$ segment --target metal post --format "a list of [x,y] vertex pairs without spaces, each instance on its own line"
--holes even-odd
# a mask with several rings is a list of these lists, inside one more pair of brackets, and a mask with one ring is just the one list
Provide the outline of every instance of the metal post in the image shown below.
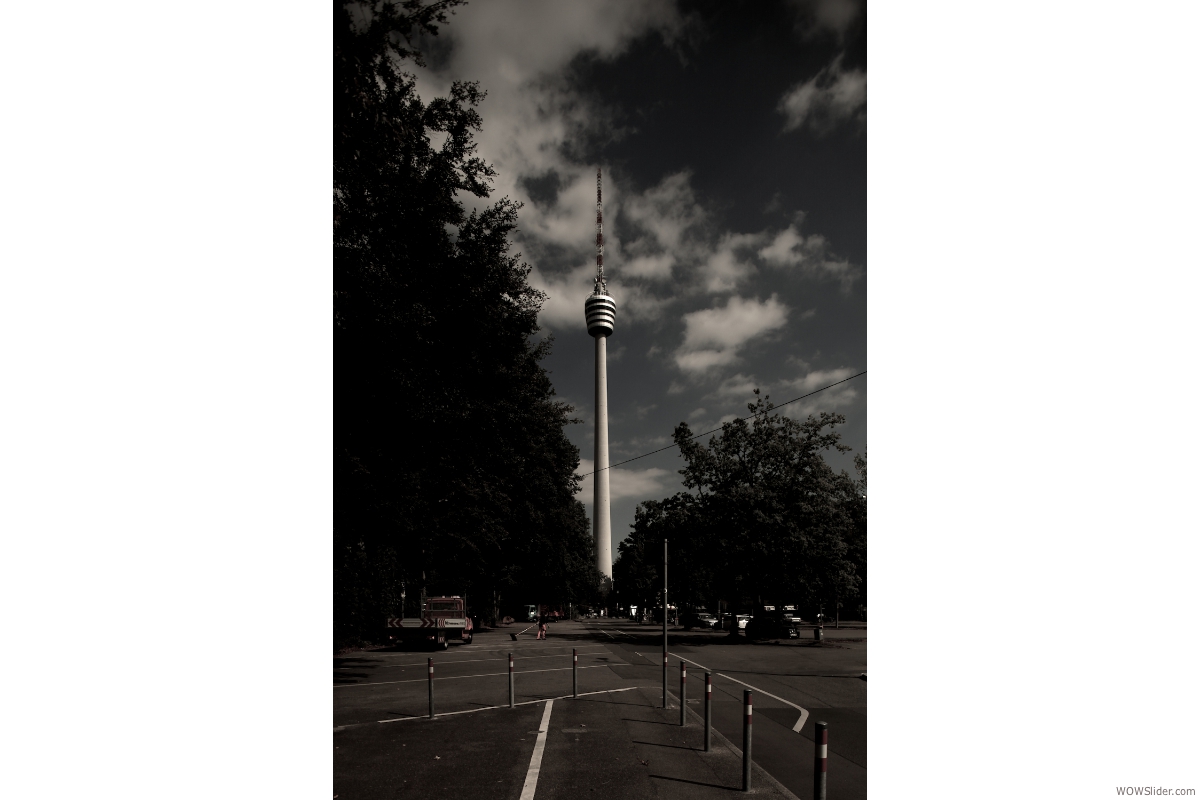
[[665,709],[669,707],[667,699],[666,684],[666,679],[668,667],[668,653],[666,649],[663,650],[663,684],[664,688],[663,707]]
[[705,672],[705,707],[704,714],[705,718],[704,739],[704,748],[705,752],[711,751],[711,709],[712,687],[712,676],[711,672]]
[[508,657],[509,696],[509,707],[514,709],[515,705],[514,667],[513,654],[509,652]]
[[744,689],[744,707],[743,740],[742,791],[747,792],[751,791],[752,737],[752,692]]
[[431,720],[435,718],[434,693],[434,663],[431,656],[428,660],[428,715]]
[[667,676],[668,670],[668,595],[667,564],[668,542],[664,537],[663,548],[663,666],[663,709],[668,708]]
[[687,677],[686,668],[686,662],[680,660],[680,727],[686,726],[686,681]]
[[578,697],[578,682],[577,678],[578,660],[577,649],[573,648],[573,694],[574,699]]
[[826,787],[828,740],[828,727],[826,722],[817,722],[814,730],[815,752],[814,775],[814,800],[826,800]]

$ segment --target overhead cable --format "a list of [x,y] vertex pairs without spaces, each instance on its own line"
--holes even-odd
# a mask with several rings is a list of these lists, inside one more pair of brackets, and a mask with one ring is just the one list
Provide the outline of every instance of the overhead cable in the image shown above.
[[[777,405],[773,406],[773,410],[801,400],[838,385],[849,381],[866,374],[866,370],[857,374],[828,385],[809,393]],[[677,442],[667,446],[609,466],[604,469],[610,469],[676,447],[679,443]],[[706,432],[691,435],[688,439],[694,439],[714,433],[723,429],[724,425]],[[596,473],[602,469],[580,475],[580,477],[586,477]],[[752,414],[739,419],[746,420],[758,415]]]

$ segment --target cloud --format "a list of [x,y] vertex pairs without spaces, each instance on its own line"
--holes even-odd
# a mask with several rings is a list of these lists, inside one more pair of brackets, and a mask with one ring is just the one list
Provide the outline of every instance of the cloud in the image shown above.
[[862,8],[861,0],[792,0],[792,4],[800,11],[802,26],[805,32],[805,38],[811,38],[823,32],[831,32],[840,37],[844,36],[858,16]]
[[818,137],[829,133],[842,124],[850,120],[865,126],[866,116],[867,82],[866,72],[858,69],[843,72],[841,54],[835,60],[810,80],[798,84],[786,92],[778,103],[777,110],[786,117],[784,132],[795,130],[808,126]]
[[699,270],[706,291],[715,294],[734,291],[755,272],[755,266],[746,259],[747,251],[760,244],[764,237],[763,234],[743,234],[727,233],[721,237],[715,250]]
[[[847,367],[833,369],[809,371],[797,378],[775,382],[769,387],[752,376],[739,373],[725,379],[711,392],[704,397],[705,401],[726,407],[733,401],[748,404],[754,401],[753,389],[759,388],[766,394],[771,395],[774,402],[784,402],[809,393],[857,374],[860,370]],[[781,414],[800,419],[818,411],[831,411],[851,404],[860,396],[852,381],[823,391],[806,400],[781,408]],[[721,418],[722,423],[735,417],[727,415]]]
[[[428,68],[404,65],[418,77],[417,90],[425,101],[448,93],[453,80],[478,81],[487,96],[478,108],[484,124],[477,136],[479,156],[497,168],[490,198],[459,197],[470,208],[484,207],[504,195],[524,203],[515,240],[531,264],[542,267],[541,288],[551,291],[550,307],[542,318],[560,324],[568,317],[556,293],[573,288],[578,282],[572,269],[568,275],[554,275],[564,258],[575,265],[591,260],[594,238],[595,166],[581,164],[571,155],[576,142],[622,136],[606,107],[571,89],[569,65],[581,56],[610,61],[620,56],[638,39],[656,31],[670,47],[684,30],[684,20],[671,3],[629,3],[606,6],[587,0],[491,0],[459,10],[441,31]],[[582,305],[587,292],[560,299],[569,306]],[[606,232],[610,247],[619,253],[619,241]],[[561,249],[553,258],[545,257],[547,245]],[[613,183],[606,177],[606,211]]]
[[753,398],[753,390],[760,385],[753,376],[747,376],[740,373],[725,379],[713,393],[723,400],[736,400],[750,402]]
[[667,252],[651,256],[642,256],[634,258],[621,266],[621,275],[660,280],[670,279],[671,269],[675,261],[675,257]]
[[730,298],[724,306],[701,310],[684,315],[685,332],[683,342],[675,354],[676,365],[682,370],[691,373],[702,373],[714,367],[733,363],[737,358],[739,350],[751,340],[783,327],[787,323],[788,307],[779,301],[775,294],[766,300],[746,299],[736,296]]
[[564,273],[545,275],[536,266],[532,270],[528,279],[531,285],[547,294],[547,298],[543,305],[539,314],[539,324],[554,329],[567,329],[576,328],[585,329],[584,302],[593,289],[595,276],[595,265],[583,264]]
[[636,437],[617,443],[611,443],[612,453],[619,452],[623,454],[617,461],[638,456],[650,450],[661,448],[671,443],[672,437],[665,435],[649,436]]
[[693,352],[679,351],[676,355],[676,364],[683,371],[697,374],[706,372],[715,367],[728,365],[736,361],[737,355],[734,349],[724,351],[714,350],[704,350]]
[[631,194],[623,198],[620,208],[621,217],[630,234],[624,238],[623,249],[629,260],[629,274],[658,279],[671,278],[671,268],[681,256],[687,256],[693,252],[695,238],[696,229],[708,221],[708,215],[696,199],[690,183],[691,173],[682,171],[667,176],[657,185],[640,194]]
[[[640,499],[660,498],[666,493],[664,479],[673,476],[669,470],[658,468],[636,469],[610,468],[610,503],[629,497]],[[593,476],[589,475],[582,480],[582,489],[576,497],[584,503],[591,506],[594,500],[594,485]],[[586,474],[594,470],[594,461],[582,458],[575,474]]]
[[[591,291],[594,276],[595,164],[582,164],[577,143],[587,141],[592,149],[631,134],[614,125],[616,110],[574,88],[572,65],[583,60],[611,61],[624,55],[637,40],[656,34],[672,49],[686,34],[689,23],[673,3],[597,4],[589,0],[491,0],[458,10],[430,50],[430,67],[405,66],[417,75],[417,90],[425,100],[447,95],[452,80],[477,80],[488,95],[479,108],[484,123],[478,135],[478,155],[498,170],[489,199],[461,196],[468,208],[486,206],[505,195],[524,204],[513,243],[532,268],[529,283],[548,294],[538,320],[551,331],[583,329],[583,303]],[[617,305],[617,325],[641,322],[659,323],[696,294],[746,294],[764,264],[759,251],[776,243],[773,232],[737,233],[722,230],[693,188],[690,171],[670,173],[644,191],[630,185],[619,171],[606,168],[604,173],[605,267]],[[737,360],[737,346],[689,347],[675,355],[686,371],[699,372]],[[856,268],[824,252],[806,251],[800,268],[850,281]],[[821,97],[839,98],[840,64],[838,60],[818,76]],[[817,25],[841,25],[837,4],[805,6]],[[807,99],[804,114],[817,120],[821,108],[840,109],[841,104]],[[778,261],[795,260],[789,251],[770,250]],[[811,236],[801,240],[811,248],[825,240]]]
[[610,290],[622,295],[624,300],[618,298],[618,314],[622,314],[624,319],[631,322],[646,321],[655,321],[664,317],[667,309],[673,302],[672,297],[661,298],[643,288],[630,286],[623,294],[619,289],[613,289],[610,284]]
[[645,419],[651,411],[657,408],[659,404],[650,404],[645,406],[638,406],[635,411],[636,415],[639,420]]
[[756,253],[767,265],[779,268],[797,268],[810,275],[838,280],[843,291],[848,291],[855,280],[862,276],[862,269],[846,260],[833,254],[827,240],[818,233],[805,237],[799,233],[799,223],[795,223],[780,232],[765,246]]
[[[820,392],[812,397],[782,408],[780,413],[793,418],[802,418],[821,411],[829,412],[852,404],[859,397],[854,382],[847,382]],[[856,374],[862,370],[846,367],[812,371],[796,379],[782,382],[778,388],[786,392],[786,396],[773,398],[777,402],[784,402],[796,396],[801,396]]]
[[589,52],[602,59],[611,59],[622,54],[632,41],[648,31],[656,30],[672,41],[682,30],[683,21],[672,4],[656,3],[616,4],[610,7],[585,0],[490,0],[456,12],[451,24],[442,29],[456,40],[453,55],[456,66],[469,73],[499,77],[517,85],[562,68],[580,52]]
[[564,166],[572,174],[571,163],[563,157],[563,149],[581,129],[603,133],[608,119],[602,106],[587,103],[567,88],[568,65],[582,53],[599,60],[612,60],[622,55],[634,41],[652,32],[659,32],[668,43],[676,41],[685,22],[672,3],[598,4],[589,0],[491,0],[458,10],[449,24],[440,29],[438,40],[449,56],[435,68],[416,71],[435,83],[427,88],[431,96],[444,93],[453,79],[477,80],[489,95],[480,109],[485,123],[480,138],[480,155],[498,166],[501,180],[515,185],[519,176],[540,176]]

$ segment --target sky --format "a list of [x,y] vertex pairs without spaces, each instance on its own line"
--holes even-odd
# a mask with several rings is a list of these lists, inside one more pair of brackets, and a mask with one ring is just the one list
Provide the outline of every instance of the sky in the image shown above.
[[[671,444],[674,427],[685,420],[698,433],[745,414],[756,387],[778,404],[867,369],[866,5],[856,0],[782,0],[772,3],[489,1],[459,7],[436,39],[423,44],[428,67],[413,69],[424,98],[446,94],[452,80],[476,80],[488,95],[480,107],[479,154],[498,170],[490,201],[506,196],[523,203],[513,248],[531,268],[530,282],[548,295],[538,321],[556,343],[545,363],[558,394],[584,423],[568,426],[567,435],[581,450],[580,474],[592,472],[594,456],[594,342],[585,330],[583,304],[595,280],[595,181],[597,166],[603,169],[605,276],[617,305],[616,330],[607,343],[610,462],[616,463]],[[628,532],[638,503],[680,492],[682,459],[675,448],[611,470],[612,553]],[[866,375],[781,409],[792,417],[828,410],[846,416],[840,432],[851,453],[826,456],[835,469],[853,470],[852,458],[867,447]],[[580,497],[592,516],[592,477],[586,477]]]

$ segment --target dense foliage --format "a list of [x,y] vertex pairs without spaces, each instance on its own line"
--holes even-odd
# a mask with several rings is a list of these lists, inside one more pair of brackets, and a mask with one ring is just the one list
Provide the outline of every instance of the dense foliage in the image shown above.
[[715,610],[719,600],[735,613],[766,605],[798,604],[807,613],[865,606],[866,568],[866,457],[857,455],[858,480],[832,470],[822,456],[827,450],[847,451],[834,427],[845,421],[841,415],[822,413],[799,422],[777,413],[767,397],[759,397],[750,405],[751,419],[728,422],[707,446],[695,440],[686,422],[677,427],[673,436],[688,464],[681,472],[687,490],[665,500],[644,502],[638,507],[632,533],[620,544],[613,574],[621,602],[652,608],[661,589],[662,540],[666,537],[670,545],[669,571],[671,604]]
[[519,207],[506,198],[468,214],[458,196],[488,197],[494,170],[476,155],[474,136],[483,123],[476,109],[483,96],[476,83],[455,82],[448,96],[423,103],[403,63],[421,58],[412,41],[434,35],[458,0],[335,3],[334,258],[335,423],[334,612],[336,645],[377,637],[386,615],[402,612],[401,591],[405,591],[410,612],[421,592],[465,594],[474,614],[489,618],[503,602],[562,603],[591,599],[598,586],[585,510],[576,499],[578,452],[563,434],[572,409],[557,400],[541,361],[549,352],[550,340],[535,342],[538,310],[545,297],[528,284],[529,267],[508,251]]

